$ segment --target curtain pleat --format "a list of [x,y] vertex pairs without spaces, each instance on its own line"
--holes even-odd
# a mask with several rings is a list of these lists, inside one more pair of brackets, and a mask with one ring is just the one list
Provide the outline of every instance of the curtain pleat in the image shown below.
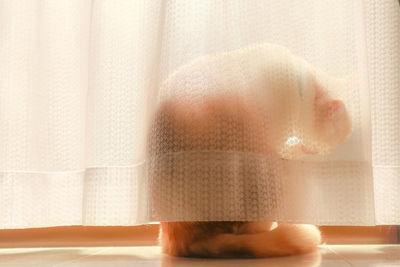
[[[158,221],[272,220],[330,225],[355,225],[400,224],[400,120],[400,9],[396,1],[346,0],[214,1],[132,0],[124,1],[88,0],[0,0],[0,228],[21,228],[69,225],[132,225]],[[212,80],[223,81],[224,66],[207,68],[215,77],[199,70],[172,85],[166,83],[177,71],[188,69],[196,59],[263,44],[277,45],[340,81],[347,81],[346,86],[329,89],[329,93],[344,101],[352,123],[350,138],[329,154],[309,156],[296,160],[283,160],[243,150],[211,151],[177,151],[153,155],[152,134],[164,143],[167,133],[154,131],[154,120],[160,106],[171,99],[193,104],[193,110],[207,92]],[[239,74],[234,78],[245,96],[248,92],[247,72],[230,66]]]

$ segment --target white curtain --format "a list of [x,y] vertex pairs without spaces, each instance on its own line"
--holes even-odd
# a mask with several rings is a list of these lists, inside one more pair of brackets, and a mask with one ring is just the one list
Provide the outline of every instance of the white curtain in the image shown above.
[[[132,225],[164,220],[273,220],[333,225],[355,225],[400,224],[400,7],[396,0],[313,0],[233,1],[91,0],[0,0],[0,228],[18,228],[72,225]],[[152,177],[154,160],[147,156],[147,143],[154,112],[162,100],[160,86],[167,77],[178,68],[198,57],[262,43],[272,43],[282,46],[335,77],[357,77],[357,82],[343,91],[334,92],[345,102],[352,119],[352,134],[346,142],[329,155],[309,157],[290,162],[287,175],[278,182],[270,180],[272,168],[265,165],[265,160],[250,154],[242,155],[239,161],[252,169],[260,170],[261,175],[252,180],[251,184],[234,169],[223,180],[207,179],[170,178],[164,185]],[[175,157],[176,169],[190,163],[191,157]],[[228,169],[239,162],[235,154],[223,158]],[[206,165],[216,161],[208,156],[202,162]]]

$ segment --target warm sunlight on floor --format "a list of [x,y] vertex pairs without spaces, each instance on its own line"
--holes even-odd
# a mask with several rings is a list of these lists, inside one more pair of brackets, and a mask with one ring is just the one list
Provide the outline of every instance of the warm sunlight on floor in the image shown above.
[[222,260],[206,259],[176,258],[167,256],[162,254],[159,247],[154,246],[140,247],[96,247],[88,248],[84,247],[62,248],[38,248],[0,249],[0,266],[8,266],[12,267],[23,266],[94,266],[98,267],[107,266],[133,266],[160,267],[177,266],[182,267],[189,266],[206,267],[221,266],[247,266],[252,267],[263,266],[267,266],[271,267],[276,266],[283,267],[287,266],[306,267],[312,267],[316,266],[329,267],[354,266],[361,267],[400,266],[400,245],[330,245],[321,247],[318,252],[311,254],[299,256],[264,259],[226,259]]

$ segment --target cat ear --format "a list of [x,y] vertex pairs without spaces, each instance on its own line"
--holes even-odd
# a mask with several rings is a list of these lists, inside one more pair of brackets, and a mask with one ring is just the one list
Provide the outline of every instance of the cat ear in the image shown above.
[[343,102],[340,100],[334,100],[330,102],[330,106],[332,111],[337,111],[335,110],[339,109],[339,107],[343,105]]
[[332,117],[339,113],[338,112],[340,113],[340,109],[341,111],[344,107],[344,105],[343,101],[339,100],[333,100],[329,102],[328,116],[331,117]]

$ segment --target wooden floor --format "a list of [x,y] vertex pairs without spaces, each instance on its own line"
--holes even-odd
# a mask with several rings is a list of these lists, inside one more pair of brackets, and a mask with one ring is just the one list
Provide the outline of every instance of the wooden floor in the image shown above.
[[123,266],[168,267],[172,266],[185,267],[224,267],[231,266],[250,267],[267,266],[272,267],[276,266],[283,267],[287,266],[304,267],[344,267],[348,266],[367,267],[394,266],[400,266],[400,245],[323,245],[315,253],[299,256],[286,257],[263,259],[201,259],[169,257],[161,253],[160,247],[154,246],[118,247],[86,247],[42,248],[26,248],[0,249],[0,266],[17,267],[30,266],[28,267],[39,266],[80,266],[87,267],[91,266],[102,267],[107,266],[116,267]]
[[[120,227],[84,227],[80,226],[58,227],[42,228],[30,229],[0,230],[0,248],[43,247],[70,247],[79,246],[83,247],[94,246],[149,246],[158,244],[158,239],[159,224],[153,224],[151,225]],[[398,235],[396,226],[355,227],[330,226],[320,227],[322,234],[324,243],[331,244],[398,244]]]

